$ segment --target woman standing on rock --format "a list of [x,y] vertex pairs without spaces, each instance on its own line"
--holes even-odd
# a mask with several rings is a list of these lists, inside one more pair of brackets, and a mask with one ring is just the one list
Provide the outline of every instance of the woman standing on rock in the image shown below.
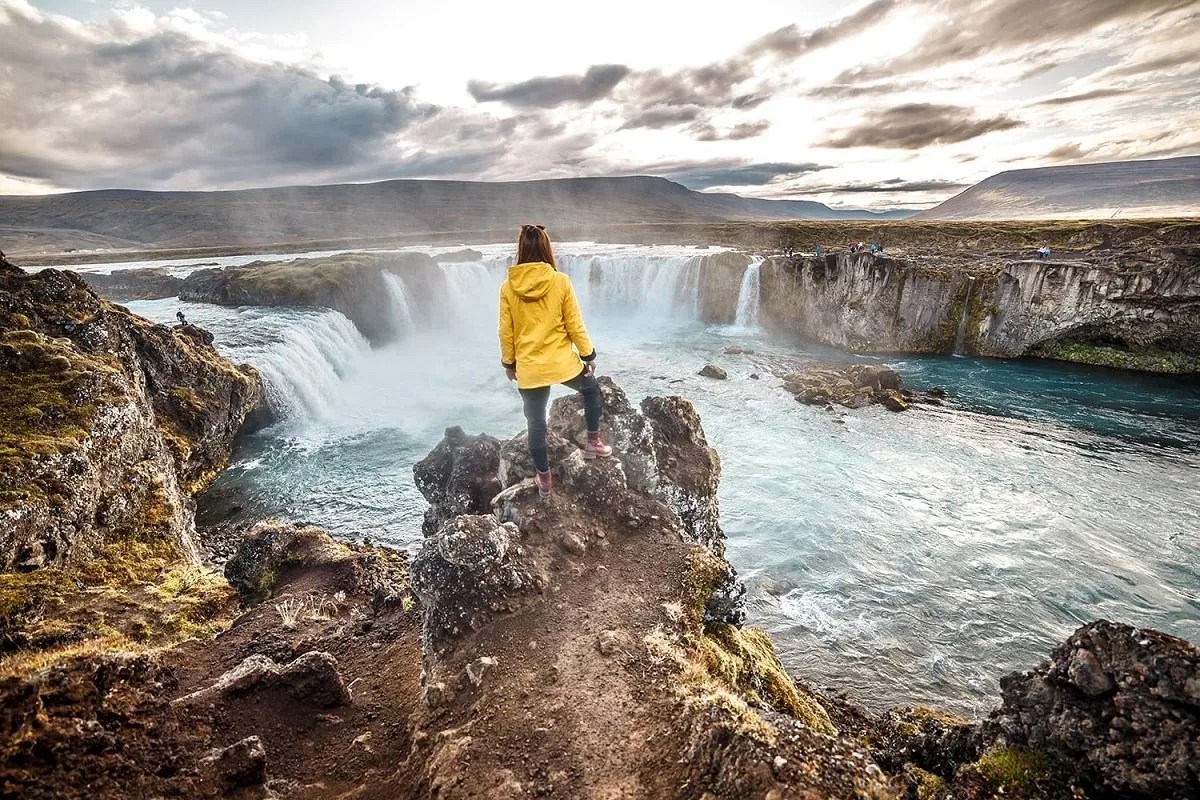
[[552,483],[548,457],[546,411],[552,385],[561,383],[582,394],[588,434],[584,454],[586,458],[609,457],[613,449],[603,443],[599,430],[602,408],[600,388],[595,376],[596,354],[584,325],[580,309],[569,277],[557,270],[549,237],[542,225],[523,225],[518,238],[516,264],[508,269],[508,277],[500,291],[499,330],[502,364],[510,381],[516,381],[521,395],[527,424],[529,445],[536,471],[536,481],[541,497],[549,496]]

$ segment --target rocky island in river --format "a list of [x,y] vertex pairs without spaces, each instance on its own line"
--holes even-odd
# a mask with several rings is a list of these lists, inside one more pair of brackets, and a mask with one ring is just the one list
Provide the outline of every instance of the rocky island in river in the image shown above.
[[722,465],[691,402],[678,396],[651,396],[636,404],[612,381],[604,381],[605,433],[619,455],[610,461],[586,462],[579,453],[582,413],[573,397],[556,400],[550,415],[556,495],[539,501],[523,437],[505,440],[452,428],[413,472],[427,503],[421,548],[412,556],[375,545],[338,542],[314,524],[264,520],[247,533],[221,572],[201,560],[192,500],[225,464],[235,435],[262,419],[262,385],[256,371],[223,360],[199,328],[155,326],[96,296],[77,276],[51,269],[34,275],[0,264],[0,436],[0,550],[5,566],[0,578],[0,788],[11,797],[629,798],[1187,798],[1200,793],[1200,650],[1181,639],[1111,621],[1087,623],[1039,664],[1005,679],[992,713],[980,721],[913,706],[875,714],[786,672],[767,633],[745,624],[743,589],[727,559],[717,497]]

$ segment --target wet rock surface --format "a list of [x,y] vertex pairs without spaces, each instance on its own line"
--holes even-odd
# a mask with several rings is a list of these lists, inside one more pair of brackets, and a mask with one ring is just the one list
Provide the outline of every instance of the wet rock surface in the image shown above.
[[795,396],[797,401],[811,405],[841,405],[848,408],[861,408],[878,403],[893,411],[905,411],[914,403],[941,404],[947,395],[939,386],[920,393],[901,388],[901,375],[886,365],[842,365],[827,365],[812,366],[783,376],[784,389]]
[[952,353],[1007,357],[1030,355],[1152,371],[1195,372],[1200,366],[1200,277],[1194,258],[1180,251],[1168,225],[1137,247],[1119,247],[1108,241],[1114,232],[1107,231],[1092,249],[1078,247],[1089,238],[1085,232],[1068,257],[1040,260],[1013,251],[977,254],[930,251],[904,258],[866,253],[831,253],[818,257],[771,258],[762,266],[762,317],[768,328],[847,350],[863,353]]

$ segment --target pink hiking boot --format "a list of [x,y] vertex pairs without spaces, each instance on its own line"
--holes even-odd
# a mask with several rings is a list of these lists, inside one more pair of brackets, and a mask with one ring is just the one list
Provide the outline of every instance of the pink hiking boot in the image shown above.
[[552,476],[550,471],[543,472],[535,471],[535,481],[541,498],[547,498],[550,496],[552,487]]
[[604,443],[599,432],[588,432],[587,437],[587,443],[584,449],[584,457],[589,459],[610,457],[613,452],[612,447]]

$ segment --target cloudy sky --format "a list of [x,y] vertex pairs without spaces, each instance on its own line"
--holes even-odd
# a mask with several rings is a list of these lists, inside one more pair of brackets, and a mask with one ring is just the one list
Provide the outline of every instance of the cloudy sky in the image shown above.
[[1200,0],[721,0],[606,0],[602,3],[504,3],[482,0],[290,0],[286,3],[244,0],[110,2],[106,0],[0,0],[0,193],[21,194],[96,188],[202,189],[413,178],[492,180],[639,174],[663,175],[697,189],[870,208],[929,206],[998,171],[1035,166],[1200,153]]

